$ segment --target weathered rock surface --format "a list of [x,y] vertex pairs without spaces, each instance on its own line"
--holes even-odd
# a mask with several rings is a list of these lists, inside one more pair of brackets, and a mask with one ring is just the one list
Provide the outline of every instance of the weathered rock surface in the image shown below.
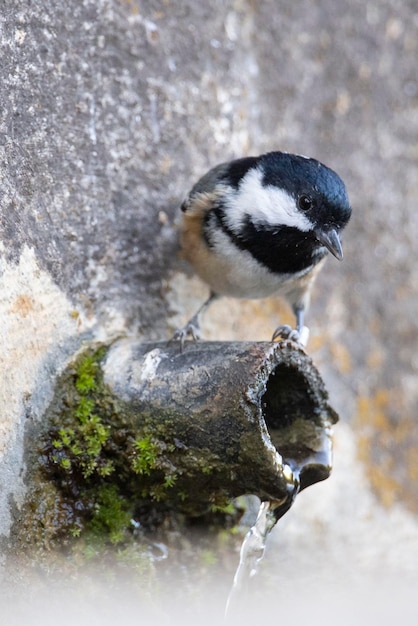
[[[354,210],[344,241],[345,259],[341,266],[331,259],[318,281],[308,322],[311,328],[310,351],[323,374],[353,447],[349,456],[343,444],[335,453],[351,460],[344,467],[341,485],[351,482],[352,463],[357,463],[353,480],[364,496],[364,515],[371,524],[356,526],[366,545],[385,545],[392,534],[400,536],[390,560],[391,573],[402,572],[411,541],[417,542],[418,463],[417,392],[418,278],[417,274],[418,124],[418,14],[415,2],[322,0],[306,3],[239,0],[207,3],[188,1],[74,0],[64,3],[3,0],[0,19],[1,54],[0,109],[0,408],[0,532],[7,537],[13,506],[19,506],[24,493],[23,433],[27,420],[40,420],[51,398],[56,376],[83,343],[130,332],[148,339],[164,339],[206,293],[196,279],[186,278],[178,269],[175,225],[176,207],[194,180],[213,164],[233,157],[277,148],[315,156],[337,170],[347,183]],[[220,302],[207,314],[206,338],[266,340],[277,323],[277,305],[272,301],[251,303]],[[313,542],[321,534],[325,515],[331,518],[323,555],[339,549],[346,560],[353,557],[348,540],[352,522],[337,498],[329,500],[327,513],[305,511]],[[291,554],[297,565],[310,549],[305,544]],[[374,531],[385,518],[386,538]],[[332,478],[318,489],[330,494]]]

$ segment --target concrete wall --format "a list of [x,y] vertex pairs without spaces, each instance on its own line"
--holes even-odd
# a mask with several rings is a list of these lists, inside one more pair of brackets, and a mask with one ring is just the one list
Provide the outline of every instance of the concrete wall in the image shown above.
[[[415,1],[315,0],[311,2],[230,0],[207,3],[190,0],[69,0],[65,2],[3,0],[0,18],[1,58],[0,105],[0,531],[7,537],[13,506],[18,506],[24,493],[23,433],[27,420],[41,420],[57,375],[83,343],[131,332],[153,340],[167,337],[207,294],[198,280],[179,271],[176,240],[176,208],[189,187],[209,166],[230,158],[279,148],[316,157],[337,170],[346,182],[355,212],[345,235],[345,262],[329,261],[317,284],[308,324],[311,328],[310,350],[330,386],[331,402],[340,412],[343,425],[336,427],[336,476],[305,496],[328,503],[324,521],[324,507],[299,508],[300,532],[329,523],[329,550],[337,545],[346,559],[352,528],[346,507],[363,498],[360,553],[375,540],[384,554],[394,532],[400,533],[390,561],[396,574],[414,571],[407,556],[418,539],[417,339],[418,134],[418,14]],[[271,300],[253,303],[219,302],[208,314],[205,325],[207,339],[268,339],[280,316],[289,320],[289,312]],[[387,526],[383,539],[374,533],[383,518]],[[296,531],[296,514],[286,522]]]

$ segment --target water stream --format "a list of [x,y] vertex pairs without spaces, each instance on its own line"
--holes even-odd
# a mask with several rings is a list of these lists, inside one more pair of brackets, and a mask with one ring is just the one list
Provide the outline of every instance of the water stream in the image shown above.
[[[269,435],[279,450],[285,452],[283,459],[283,472],[287,479],[288,494],[282,501],[268,500],[261,502],[256,520],[246,535],[241,547],[239,564],[236,571],[231,589],[226,603],[225,616],[226,623],[244,617],[251,594],[251,582],[264,555],[267,540],[270,533],[278,521],[291,507],[298,493],[305,488],[328,477],[332,466],[332,429],[327,423],[320,426],[306,420],[297,420],[287,427],[279,428],[271,428]],[[269,418],[269,425],[274,424],[274,413],[270,413]],[[299,437],[293,437],[296,431]]]
[[289,485],[289,494],[282,502],[272,501],[265,501],[261,502],[255,523],[247,533],[241,546],[239,563],[234,577],[233,584],[228,597],[225,610],[225,622],[241,613],[243,608],[243,598],[248,596],[250,581],[257,572],[258,566],[263,558],[268,536],[278,521],[291,507],[299,490],[299,481],[297,476],[293,473],[293,480]]

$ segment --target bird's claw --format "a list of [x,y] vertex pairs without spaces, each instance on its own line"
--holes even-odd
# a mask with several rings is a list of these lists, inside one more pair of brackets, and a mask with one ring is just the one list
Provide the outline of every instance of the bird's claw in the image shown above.
[[202,339],[202,335],[199,326],[194,323],[190,320],[184,327],[179,329],[175,331],[170,341],[171,342],[178,341],[180,344],[180,348],[181,352],[183,352],[185,341],[189,337],[196,342]]
[[303,325],[301,329],[294,329],[288,325],[281,325],[274,331],[272,339],[273,342],[279,339],[279,338],[292,341],[299,344],[304,347],[307,345],[309,337],[309,328]]
[[296,342],[299,342],[300,336],[299,331],[286,324],[284,324],[277,327],[274,332],[272,338],[273,342],[279,339],[279,338]]

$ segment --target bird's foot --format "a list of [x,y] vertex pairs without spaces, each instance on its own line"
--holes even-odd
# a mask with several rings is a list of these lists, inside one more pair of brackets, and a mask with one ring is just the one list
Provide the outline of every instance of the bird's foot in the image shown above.
[[180,344],[180,349],[182,353],[183,351],[185,342],[189,336],[194,342],[199,341],[202,337],[201,331],[199,325],[193,317],[184,327],[176,330],[170,340],[170,342],[178,341]]
[[273,342],[279,339],[290,340],[300,344],[304,347],[306,346],[309,338],[309,329],[304,325],[300,330],[294,329],[288,325],[279,325],[274,332],[272,338]]
[[299,342],[299,331],[286,324],[284,324],[277,327],[274,332],[272,338],[273,342],[279,339],[291,340],[292,341]]

